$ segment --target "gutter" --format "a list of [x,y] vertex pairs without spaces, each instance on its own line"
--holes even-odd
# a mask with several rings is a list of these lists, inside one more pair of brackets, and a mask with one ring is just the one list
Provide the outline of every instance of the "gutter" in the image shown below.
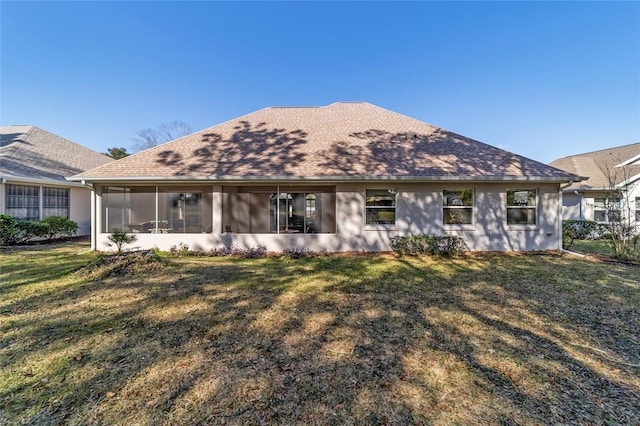
[[25,183],[41,185],[54,186],[60,186],[67,187],[65,186],[80,187],[87,185],[83,183],[76,183],[76,181],[72,181],[68,178],[64,178],[67,180],[61,180],[42,178],[34,178],[6,175],[0,176],[0,181],[3,183],[9,183],[13,182],[20,183]]
[[[567,182],[568,178],[530,177],[500,176],[477,177],[467,176],[408,176],[404,177],[392,176],[355,176],[351,177],[319,176],[300,177],[296,176],[276,176],[272,177],[256,176],[245,176],[241,177],[229,176],[201,176],[197,177],[191,176],[121,176],[99,177],[82,176],[66,178],[70,181],[90,182],[211,182],[232,183],[263,182],[267,183],[282,182],[329,182],[342,183],[365,182],[525,182],[558,183]],[[565,188],[582,179],[581,177],[572,178]]]

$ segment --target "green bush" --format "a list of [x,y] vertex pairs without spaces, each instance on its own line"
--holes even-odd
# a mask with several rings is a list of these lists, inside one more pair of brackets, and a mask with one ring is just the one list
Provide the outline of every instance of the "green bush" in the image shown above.
[[71,237],[76,234],[78,228],[78,224],[71,220],[62,217],[54,216],[47,217],[38,222],[35,231],[38,235],[36,236],[50,240],[67,237]]
[[0,217],[0,245],[12,245],[17,244],[20,240],[19,230],[17,225],[17,221],[12,217],[3,213]]
[[130,243],[136,240],[135,235],[131,235],[126,233],[123,229],[115,228],[108,238],[110,242],[111,240],[110,246],[115,245],[117,250],[118,255],[122,254],[125,245]]
[[414,236],[399,236],[391,238],[391,247],[393,251],[401,255],[439,255],[448,257],[463,253],[467,249],[466,244],[461,237],[449,235],[445,236],[434,236],[416,235]]
[[73,236],[77,231],[78,227],[77,223],[68,219],[60,217],[48,217],[39,221],[22,221],[18,220],[8,215],[4,214],[0,216],[0,244],[5,245],[13,245],[20,244],[35,239],[43,239],[47,241],[59,238]]
[[564,249],[569,249],[573,243],[574,240],[580,240],[589,239],[602,236],[606,230],[602,225],[594,221],[584,220],[563,220],[563,227],[562,240]]

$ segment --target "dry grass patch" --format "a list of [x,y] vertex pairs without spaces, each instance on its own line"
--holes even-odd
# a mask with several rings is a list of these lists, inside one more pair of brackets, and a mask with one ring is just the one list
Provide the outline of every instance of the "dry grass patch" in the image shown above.
[[638,401],[640,397],[640,270],[634,266],[609,264],[553,255],[476,255],[453,259],[377,256],[330,256],[302,259],[167,258],[155,263],[148,260],[103,262],[91,254],[77,255],[84,247],[78,244],[0,252],[0,424],[154,424],[547,424],[551,423],[640,424]]

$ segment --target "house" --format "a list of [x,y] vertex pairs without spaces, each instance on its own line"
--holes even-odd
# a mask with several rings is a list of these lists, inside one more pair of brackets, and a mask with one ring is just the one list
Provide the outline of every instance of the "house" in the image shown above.
[[555,250],[561,248],[561,186],[581,177],[364,102],[340,102],[322,107],[274,107],[263,109],[79,174],[70,180],[93,185],[96,210],[93,244],[99,250],[106,250],[109,233],[120,228],[136,234],[138,246],[164,249],[183,243],[198,251],[236,244],[241,247],[265,246],[269,250],[296,248],[335,251],[389,251],[392,236],[416,234],[462,236],[471,250]]
[[0,126],[0,214],[6,214],[21,220],[37,220],[50,216],[61,216],[75,221],[79,226],[77,235],[89,235],[91,231],[91,189],[80,183],[67,181],[65,177],[112,162],[112,159],[40,128],[28,125]]
[[591,220],[603,223],[609,223],[611,212],[619,210],[628,216],[630,220],[640,227],[640,142],[627,145],[565,157],[553,161],[549,164],[568,172],[590,177],[584,181],[576,182],[563,190],[563,218]]

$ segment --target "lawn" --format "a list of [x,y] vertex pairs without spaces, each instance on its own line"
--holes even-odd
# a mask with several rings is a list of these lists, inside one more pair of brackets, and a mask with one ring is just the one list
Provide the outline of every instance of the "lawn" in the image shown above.
[[640,424],[640,267],[557,255],[470,255],[452,259],[425,257],[396,257],[388,254],[256,259],[187,257],[100,264],[83,243],[0,251],[0,424],[337,424]]

